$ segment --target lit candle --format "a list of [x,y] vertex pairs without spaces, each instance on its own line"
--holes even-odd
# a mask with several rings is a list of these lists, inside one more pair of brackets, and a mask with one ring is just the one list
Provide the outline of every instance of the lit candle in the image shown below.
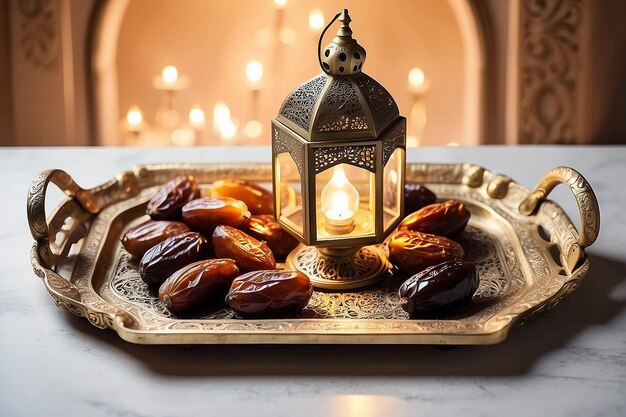
[[336,166],[333,171],[332,178],[322,191],[321,196],[321,201],[327,232],[334,235],[343,234],[349,234],[355,227],[355,222],[354,218],[358,209],[359,201],[359,193],[355,186],[349,181],[342,166]]
[[312,9],[309,14],[309,18],[308,19],[310,28],[312,32],[317,33],[323,28],[325,23],[324,18],[323,12],[319,9]]
[[194,104],[191,109],[189,113],[189,121],[191,125],[194,129],[198,131],[203,129],[206,125],[205,114],[202,108],[199,104]]
[[237,128],[234,122],[231,118],[230,110],[227,104],[219,100],[214,106],[213,113],[213,127],[216,132],[218,132],[222,139],[230,140],[235,137]]
[[413,95],[413,103],[411,110],[408,129],[407,144],[408,147],[414,147],[419,146],[422,141],[425,127],[427,120],[424,98],[424,93],[428,90],[429,84],[423,70],[418,67],[414,67],[409,71],[408,78],[409,90]]
[[227,104],[223,101],[219,101],[215,103],[213,110],[213,128],[216,132],[220,132],[220,127],[227,122],[230,121],[230,110]]
[[256,61],[252,61],[247,64],[246,69],[246,75],[250,85],[253,90],[258,90],[261,82],[263,78],[263,65]]
[[162,71],[161,77],[163,86],[167,88],[173,89],[175,87],[179,77],[177,68],[174,66],[166,66]]
[[229,120],[225,122],[220,126],[220,134],[224,140],[230,140],[234,138],[236,134],[236,127],[233,121]]
[[152,85],[155,89],[166,92],[170,97],[177,91],[187,88],[190,79],[185,75],[179,74],[178,69],[174,66],[165,66],[159,75],[153,77]]
[[126,123],[128,131],[137,135],[141,130],[143,126],[143,113],[140,107],[136,105],[132,105],[129,109],[126,116]]
[[422,69],[418,67],[413,67],[409,72],[408,77],[409,87],[410,91],[416,94],[420,94],[425,92],[428,87],[428,83],[425,77],[425,75]]

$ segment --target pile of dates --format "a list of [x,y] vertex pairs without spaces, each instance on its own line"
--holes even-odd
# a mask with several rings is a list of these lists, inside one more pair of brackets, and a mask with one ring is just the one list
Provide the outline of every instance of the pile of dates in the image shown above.
[[[277,269],[276,259],[283,260],[297,245],[298,241],[281,227],[273,216],[273,194],[256,184],[238,179],[218,180],[202,191],[192,176],[180,176],[163,185],[148,203],[146,212],[151,219],[125,232],[122,241],[123,247],[138,260],[140,277],[154,290],[167,308],[175,314],[184,314],[225,302],[241,317],[252,318],[282,317],[299,312],[307,306],[313,292],[309,278],[301,272]],[[387,242],[391,263],[403,274],[410,277],[400,287],[401,306],[413,317],[426,317],[441,314],[469,300],[477,289],[479,280],[475,265],[465,259],[463,247],[455,240],[464,230],[471,215],[462,202],[451,200],[437,203],[436,195],[422,185],[407,182],[405,189],[405,207],[408,214]]]
[[297,240],[282,229],[273,217],[273,198],[271,193],[256,184],[241,180],[222,180],[214,182],[206,192],[201,192],[196,180],[190,176],[180,176],[163,185],[148,203],[146,213],[150,216],[149,220],[127,231],[122,238],[122,244],[133,257],[139,260],[139,272],[142,279],[158,293],[158,297],[171,312],[181,314],[225,302],[240,316],[251,318],[279,317],[298,312],[308,304],[313,292],[312,286],[307,276],[298,271],[276,270],[276,258],[281,259],[297,246]]
[[405,188],[405,207],[412,212],[399,224],[398,229],[388,241],[390,262],[402,273],[411,276],[400,286],[399,293],[402,308],[411,316],[426,318],[445,314],[460,305],[469,301],[478,288],[479,280],[476,266],[465,258],[463,247],[455,240],[465,230],[471,214],[461,201],[451,200],[438,203],[435,194],[422,185],[407,182]]

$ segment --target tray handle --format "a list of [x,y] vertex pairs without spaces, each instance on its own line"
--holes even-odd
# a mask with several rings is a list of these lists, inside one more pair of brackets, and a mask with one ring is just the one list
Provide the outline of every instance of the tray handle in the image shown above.
[[577,171],[569,167],[560,166],[547,173],[539,182],[533,191],[523,200],[519,206],[520,213],[527,216],[533,215],[552,190],[559,184],[563,183],[568,185],[576,200],[580,214],[582,231],[578,232],[577,241],[570,248],[566,248],[565,258],[568,268],[572,271],[584,253],[583,249],[593,244],[598,237],[600,226],[600,209],[595,194],[587,180]]
[[57,169],[45,171],[38,175],[32,182],[30,186],[27,198],[27,215],[30,231],[33,237],[42,249],[46,251],[46,255],[50,253],[50,238],[45,209],[45,201],[48,184],[51,182],[58,186],[67,196],[74,198],[83,209],[89,213],[95,214],[99,212],[100,208],[91,191],[81,188],[65,171]]

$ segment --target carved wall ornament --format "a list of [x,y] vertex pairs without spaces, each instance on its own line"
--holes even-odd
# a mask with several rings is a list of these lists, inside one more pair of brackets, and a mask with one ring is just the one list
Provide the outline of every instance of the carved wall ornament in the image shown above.
[[35,67],[40,67],[46,69],[50,68],[59,56],[60,46],[60,0],[21,0],[17,1],[19,36],[19,44],[26,60]]
[[582,104],[582,58],[581,49],[585,42],[584,18],[585,0],[522,0],[520,4],[519,63],[519,143],[576,143],[581,141],[581,121],[579,115],[579,109]]

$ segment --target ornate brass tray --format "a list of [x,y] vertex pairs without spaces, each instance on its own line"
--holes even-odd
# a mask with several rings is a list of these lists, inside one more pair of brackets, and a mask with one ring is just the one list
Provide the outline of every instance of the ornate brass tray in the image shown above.
[[[599,209],[593,192],[586,180],[572,168],[560,167],[547,174],[533,192],[506,177],[494,174],[479,166],[467,164],[408,164],[407,180],[419,181],[430,188],[442,199],[455,198],[465,202],[473,215],[461,241],[469,258],[478,264],[481,281],[480,286],[471,303],[451,316],[434,320],[412,320],[399,308],[397,289],[404,278],[390,274],[376,286],[353,292],[332,292],[316,291],[307,308],[299,315],[283,319],[247,320],[237,318],[227,307],[219,307],[200,317],[176,317],[170,314],[140,279],[136,266],[118,241],[125,230],[145,220],[145,205],[159,186],[179,173],[192,173],[203,185],[224,177],[236,177],[267,184],[271,179],[271,166],[267,164],[213,165],[175,165],[140,165],[91,190],[81,189],[66,172],[59,170],[46,171],[34,179],[29,191],[27,206],[29,225],[35,241],[31,254],[33,268],[58,306],[86,319],[99,328],[111,328],[127,341],[145,344],[288,343],[357,343],[490,344],[502,341],[513,325],[553,306],[573,290],[589,268],[583,249],[593,243],[599,231]],[[576,198],[581,216],[582,232],[578,232],[559,206],[545,199],[553,187],[562,182],[568,184]],[[45,221],[45,198],[47,186],[52,181],[69,196]]]

